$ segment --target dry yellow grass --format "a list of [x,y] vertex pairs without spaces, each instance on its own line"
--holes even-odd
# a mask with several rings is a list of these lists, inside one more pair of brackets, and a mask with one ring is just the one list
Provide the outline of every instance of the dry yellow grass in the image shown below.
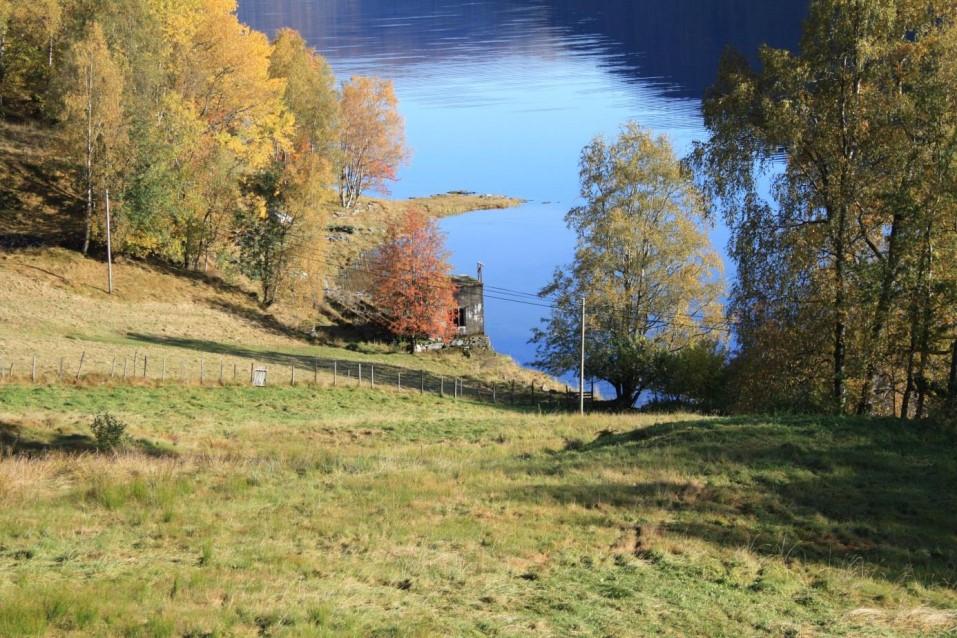
[[115,295],[106,293],[105,264],[65,249],[32,249],[0,253],[0,370],[5,376],[13,365],[13,376],[25,379],[32,374],[32,358],[37,355],[39,380],[56,379],[62,358],[65,379],[73,379],[82,359],[83,375],[122,376],[124,364],[132,377],[134,357],[139,374],[146,356],[151,379],[159,377],[165,359],[166,379],[199,379],[201,364],[209,381],[218,380],[222,365],[225,381],[248,378],[249,365],[254,361],[274,367],[283,379],[289,376],[288,365],[300,365],[302,378],[309,376],[312,359],[383,363],[410,369],[483,380],[507,380],[557,387],[548,377],[519,367],[511,359],[492,353],[474,353],[470,358],[454,351],[413,356],[387,348],[356,344],[350,349],[310,344],[299,331],[291,329],[305,320],[301,313],[279,306],[266,313],[257,305],[254,293],[240,285],[228,285],[218,280],[124,259],[114,266]]

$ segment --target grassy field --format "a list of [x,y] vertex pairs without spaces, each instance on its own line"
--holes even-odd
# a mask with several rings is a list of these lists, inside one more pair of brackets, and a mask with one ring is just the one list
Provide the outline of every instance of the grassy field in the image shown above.
[[[706,419],[694,416],[567,416],[527,414],[414,394],[363,389],[134,388],[0,385],[0,635],[239,636],[830,636],[946,635],[957,630],[957,471],[953,433],[930,425],[871,420],[792,418]],[[88,428],[93,415],[107,409],[128,423],[133,442],[123,453],[96,453]]]

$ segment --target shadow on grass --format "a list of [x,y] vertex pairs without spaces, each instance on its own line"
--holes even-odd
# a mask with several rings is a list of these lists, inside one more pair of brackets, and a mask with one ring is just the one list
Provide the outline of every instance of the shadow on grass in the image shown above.
[[[0,421],[0,458],[5,454],[16,456],[40,457],[55,453],[76,455],[93,453],[101,451],[93,437],[79,433],[66,434],[60,433],[48,438],[41,438],[14,423]],[[125,449],[137,452],[156,458],[177,456],[175,452],[157,445],[147,439],[133,439]]]
[[[531,476],[561,475],[563,484],[536,484],[513,493],[513,498],[544,499],[587,507],[609,507],[631,510],[665,510],[665,530],[733,548],[750,547],[756,551],[836,565],[863,565],[881,577],[953,586],[957,569],[957,460],[952,433],[931,424],[902,423],[893,419],[771,418],[702,419],[660,424],[623,433],[601,432],[590,442],[570,441],[565,449],[525,461],[522,469]],[[616,483],[587,480],[608,470],[634,474],[638,481]],[[688,477],[683,481],[639,480],[643,474],[652,479],[658,469]]]
[[271,333],[295,339],[306,340],[307,335],[286,325],[271,315],[253,307],[230,302],[219,299],[212,299],[207,302],[210,307],[243,320],[261,329]]
[[262,363],[283,366],[295,365],[301,368],[307,368],[312,367],[316,357],[279,352],[262,351],[231,344],[207,340],[129,332],[126,336],[133,340],[152,345],[192,350],[201,353],[250,359]]

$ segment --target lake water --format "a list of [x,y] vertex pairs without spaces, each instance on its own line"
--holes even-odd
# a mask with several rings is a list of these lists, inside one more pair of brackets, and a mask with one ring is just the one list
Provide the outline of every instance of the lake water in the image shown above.
[[[577,162],[582,147],[598,134],[612,135],[628,119],[670,137],[679,155],[704,135],[699,109],[702,93],[713,80],[721,52],[730,44],[753,57],[761,43],[795,48],[807,7],[807,0],[240,0],[240,17],[247,24],[271,34],[280,27],[294,27],[329,60],[341,80],[358,73],[394,79],[413,157],[391,192],[401,198],[458,190],[510,195],[529,200],[525,206],[505,211],[478,212],[442,221],[456,272],[474,274],[476,262],[483,261],[486,285],[518,292],[535,292],[549,281],[553,270],[571,261],[574,239],[563,223],[564,214],[578,202]],[[535,357],[527,339],[547,309],[517,302],[528,297],[489,290],[486,307],[487,330],[496,348],[525,364]],[[723,251],[728,233],[719,226],[712,231],[712,241]]]

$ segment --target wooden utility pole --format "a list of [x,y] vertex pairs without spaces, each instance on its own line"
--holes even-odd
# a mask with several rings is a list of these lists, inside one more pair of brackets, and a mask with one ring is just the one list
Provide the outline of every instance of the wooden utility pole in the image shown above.
[[113,289],[112,256],[111,251],[111,219],[110,204],[109,189],[106,189],[105,194],[106,228],[107,257],[108,273],[108,294],[113,294]]
[[949,376],[947,391],[947,400],[948,406],[952,411],[957,405],[957,340],[953,340]]
[[580,359],[579,394],[580,414],[584,415],[585,377],[585,324],[586,314],[585,297],[583,296],[581,300],[581,336]]

